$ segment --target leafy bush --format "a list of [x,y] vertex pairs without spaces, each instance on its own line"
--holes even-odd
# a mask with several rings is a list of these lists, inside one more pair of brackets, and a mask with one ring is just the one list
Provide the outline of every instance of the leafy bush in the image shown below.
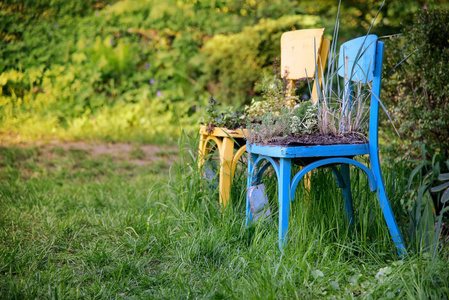
[[[38,0],[40,1],[9,1],[0,3],[0,69],[2,73],[0,81],[0,133],[16,135],[25,138],[40,138],[44,135],[56,135],[68,138],[97,137],[110,140],[127,139],[133,136],[142,136],[147,141],[165,137],[179,131],[179,125],[195,128],[210,94],[205,88],[210,82],[206,75],[205,54],[200,48],[214,35],[236,33],[266,17],[277,18],[284,14],[295,13],[294,3],[272,0],[261,3],[230,0],[224,1],[187,1],[165,0],[142,1],[130,0],[113,1],[84,0],[75,2]],[[222,121],[228,122],[227,113],[223,112]]]
[[408,149],[415,149],[419,143],[423,143],[448,157],[449,153],[449,71],[449,42],[448,38],[449,34],[449,10],[421,10],[417,15],[413,26],[406,28],[403,35],[395,38],[387,44],[387,70],[393,67],[404,57],[411,54],[411,56],[396,68],[392,76],[384,81],[385,94],[383,98],[392,107],[389,112],[396,124],[400,125],[401,138],[409,141]]
[[256,25],[245,27],[242,32],[230,35],[216,35],[211,39],[206,42],[203,48],[203,52],[206,56],[206,76],[209,78],[208,85],[209,92],[222,99],[224,103],[231,104],[243,104],[253,97],[255,94],[254,84],[262,79],[264,73],[268,73],[272,64],[272,59],[280,56],[280,38],[283,32],[298,29],[312,28],[322,26],[320,18],[315,16],[305,15],[299,15],[295,16],[286,16],[282,17],[277,20],[263,19]]
[[[5,18],[1,20],[0,53],[5,59],[0,60],[0,69],[4,70],[0,79],[0,133],[19,135],[23,138],[40,138],[44,135],[56,135],[67,138],[100,138],[110,140],[118,140],[138,138],[149,142],[176,136],[181,126],[193,127],[198,119],[197,101],[207,95],[192,78],[196,76],[197,68],[188,66],[188,58],[199,51],[204,33],[192,37],[193,27],[177,32],[147,17],[150,12],[160,1],[148,3],[133,1],[120,1],[112,5],[107,2],[81,2],[90,8],[81,13],[70,4],[57,10],[57,0],[55,5],[42,2],[26,2],[21,6],[1,4]],[[177,14],[183,14],[183,8],[174,2],[172,6]],[[194,17],[188,19],[188,23],[193,26],[196,22]],[[42,10],[44,16],[35,16]]]
[[[133,136],[144,137],[146,141],[169,136],[154,128],[165,128],[170,132],[179,132],[179,123],[193,129],[202,115],[211,91],[224,103],[241,103],[258,97],[260,90],[252,84],[263,77],[260,70],[269,68],[271,58],[278,57],[279,37],[282,31],[331,24],[320,12],[325,11],[334,12],[330,2],[317,6],[316,1],[307,0],[300,3],[285,0],[249,1],[226,0],[222,1],[204,0],[199,1],[155,0],[148,1],[128,0],[82,0],[78,1],[50,0],[14,0],[0,2],[0,87],[0,134],[9,134],[29,138],[41,138],[46,135],[67,138],[95,137],[109,139],[128,139]],[[397,21],[390,12],[382,20]],[[347,7],[348,11],[354,6],[359,7],[365,4],[354,3]]]

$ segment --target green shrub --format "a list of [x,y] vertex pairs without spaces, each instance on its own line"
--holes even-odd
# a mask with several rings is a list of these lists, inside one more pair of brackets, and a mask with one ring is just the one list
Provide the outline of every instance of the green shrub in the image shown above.
[[[0,134],[16,134],[25,137],[48,135],[71,138],[104,137],[108,139],[127,139],[134,135],[150,140],[147,127],[156,128],[171,126],[170,132],[180,131],[173,118],[180,118],[181,123],[197,130],[197,121],[203,115],[211,91],[222,102],[226,104],[257,98],[260,91],[252,84],[260,79],[262,69],[269,69],[272,59],[279,56],[279,38],[282,31],[327,25],[334,21],[326,20],[321,11],[333,12],[332,3],[317,4],[310,0],[298,2],[283,0],[249,1],[227,0],[220,1],[206,0],[197,1],[157,0],[144,1],[134,0],[85,0],[75,1],[53,0],[9,0],[0,2],[0,130]],[[159,104],[156,110],[146,108],[154,103]],[[222,45],[219,40],[232,41],[231,45]],[[388,13],[388,20],[398,20]],[[227,114],[221,118],[228,123]],[[221,65],[214,65],[215,60]]]
[[242,32],[236,34],[226,35],[220,34],[215,36],[206,42],[202,50],[206,57],[206,74],[209,79],[208,84],[209,92],[218,98],[224,103],[231,104],[239,104],[248,103],[255,94],[254,84],[263,78],[263,72],[268,73],[272,64],[273,59],[280,56],[280,38],[283,32],[292,30],[318,27],[323,26],[319,17],[308,15],[298,15],[296,16],[286,16],[276,20],[266,19],[262,19],[257,25],[245,27]]
[[412,53],[410,57],[396,68],[392,76],[384,81],[385,92],[383,99],[391,106],[390,113],[395,123],[400,125],[401,138],[409,141],[408,150],[416,148],[419,143],[423,143],[447,157],[449,153],[449,31],[449,10],[422,10],[417,15],[414,24],[406,29],[403,36],[394,39],[387,44],[387,53],[386,58],[387,70],[391,68],[403,58]]
[[197,108],[206,104],[206,99],[210,96],[204,88],[204,55],[200,51],[203,44],[215,34],[240,32],[244,26],[256,23],[263,17],[279,17],[294,5],[285,5],[287,1],[271,0],[262,4],[237,1],[194,1],[159,0],[147,1],[129,0],[113,1],[82,0],[75,3],[60,0],[50,1],[46,0],[30,1],[1,1],[0,9],[0,133],[39,138],[44,135],[55,135],[68,138],[105,138],[109,140],[127,139],[133,136],[144,136],[147,141],[176,135],[180,126],[197,129],[197,122],[203,111]]

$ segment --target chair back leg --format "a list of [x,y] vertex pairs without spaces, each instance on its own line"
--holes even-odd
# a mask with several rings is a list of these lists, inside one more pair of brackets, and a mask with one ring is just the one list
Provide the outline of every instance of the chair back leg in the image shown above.
[[354,222],[354,217],[352,199],[349,168],[349,164],[340,164],[340,172],[336,166],[330,166],[331,169],[337,182],[337,186],[342,189],[342,193],[344,202],[344,206],[347,219],[350,226],[352,226]]
[[346,214],[347,219],[350,226],[354,225],[354,216],[351,191],[350,173],[349,168],[349,164],[341,164],[340,168],[344,186],[342,187],[342,191],[344,203],[344,206]]

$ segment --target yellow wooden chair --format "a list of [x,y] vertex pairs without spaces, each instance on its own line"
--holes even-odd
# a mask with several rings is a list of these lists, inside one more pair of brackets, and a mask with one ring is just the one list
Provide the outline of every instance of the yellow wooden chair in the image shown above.
[[208,132],[207,127],[203,125],[200,127],[199,158],[198,162],[200,168],[203,166],[205,158],[210,154],[211,149],[209,146],[212,141],[215,142],[218,152],[220,164],[219,173],[219,201],[224,207],[228,205],[230,194],[230,189],[237,163],[242,155],[246,150],[246,143],[245,141],[246,129],[231,130],[226,128],[218,127],[214,128],[213,132]]
[[[324,28],[321,29],[309,29],[292,31],[284,33],[281,37],[281,75],[286,77],[289,83],[288,89],[293,91],[295,86],[295,81],[307,78],[318,78],[320,87],[329,50],[330,41],[324,38]],[[312,93],[311,97],[314,102],[319,98],[317,96],[318,92],[317,85],[314,81],[312,85]]]
[[[318,78],[320,87],[323,73],[320,71],[315,77],[315,70],[317,65],[319,70],[324,70],[327,58],[329,47],[329,40],[323,38],[324,34],[324,28],[320,29],[312,29],[298,30],[284,33],[281,38],[281,65],[282,77],[286,71],[286,78],[289,83],[289,89],[293,92],[296,80],[306,77],[311,78]],[[246,150],[246,145],[245,141],[246,129],[231,130],[226,128],[216,127],[212,132],[208,132],[207,126],[203,125],[200,129],[199,158],[198,163],[201,169],[207,156],[209,155],[211,150],[210,146],[211,142],[215,143],[217,148],[220,162],[219,177],[219,198],[220,204],[226,207],[229,202],[232,179],[239,159]],[[317,86],[314,82],[312,90],[312,99],[317,100]],[[315,55],[311,57],[306,50],[310,50],[311,47],[316,50]],[[306,69],[310,73],[304,76],[304,73]]]

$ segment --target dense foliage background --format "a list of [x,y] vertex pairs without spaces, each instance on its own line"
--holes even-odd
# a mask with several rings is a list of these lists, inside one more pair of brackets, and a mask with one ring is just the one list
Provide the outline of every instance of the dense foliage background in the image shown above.
[[400,65],[385,82],[385,98],[388,102],[391,115],[403,135],[406,139],[401,142],[403,148],[409,150],[414,148],[410,145],[424,144],[440,153],[445,157],[449,157],[449,74],[445,70],[449,70],[449,29],[447,25],[449,21],[449,12],[445,10],[423,10],[418,13],[414,23],[408,26],[401,38],[396,37],[389,41],[390,50],[386,63],[392,65],[408,54],[410,57]]
[[[181,127],[196,131],[198,122],[204,113],[209,96],[214,95],[222,104],[240,106],[258,97],[260,92],[255,85],[270,69],[274,58],[279,56],[279,38],[283,31],[325,26],[327,37],[331,38],[338,7],[336,1],[297,1],[275,0],[258,1],[214,0],[156,0],[138,1],[132,0],[110,1],[34,1],[17,0],[0,2],[0,134],[13,136],[17,139],[55,137],[66,139],[98,138],[112,141],[135,140],[150,142],[163,142],[177,136]],[[395,0],[385,2],[372,31],[380,36],[402,33],[404,27],[412,25],[415,14],[425,9],[442,6],[418,1],[406,2]],[[339,40],[343,40],[366,34],[383,1],[353,1],[341,3]],[[408,53],[401,53],[391,65],[401,60]],[[388,104],[397,105],[400,101],[396,100]]]
[[[168,146],[141,145],[143,142],[166,143],[179,136],[182,128],[195,133],[206,109],[213,110],[217,99],[227,111],[261,97],[260,82],[265,74],[272,72],[273,59],[279,56],[279,37],[283,31],[325,26],[327,38],[331,38],[337,13],[338,1],[286,0],[3,0],[0,6],[0,298],[117,298],[121,297],[174,298],[331,298],[374,298],[449,299],[448,241],[449,161],[448,73],[449,52],[447,3],[393,0],[385,2],[375,22],[382,0],[348,0],[341,4],[339,43],[365,34],[374,22],[373,32],[386,41],[382,102],[392,121],[383,114],[382,138],[394,155],[394,162],[382,157],[384,179],[392,207],[409,251],[407,258],[399,261],[375,194],[370,190],[363,172],[351,171],[355,216],[355,230],[347,225],[340,192],[330,172],[318,170],[311,179],[312,190],[299,186],[297,200],[292,202],[289,246],[280,255],[277,243],[277,204],[275,171],[264,181],[270,196],[274,221],[260,222],[245,229],[246,167],[238,167],[234,178],[230,207],[223,212],[218,202],[218,190],[205,184],[196,155],[198,140],[182,134],[179,139],[179,152]],[[86,140],[67,143],[33,143],[45,139]],[[420,161],[400,158],[407,153],[416,158],[418,145],[423,151]],[[130,141],[134,143],[107,143],[103,141]],[[400,136],[395,135],[391,122],[398,128]]]

